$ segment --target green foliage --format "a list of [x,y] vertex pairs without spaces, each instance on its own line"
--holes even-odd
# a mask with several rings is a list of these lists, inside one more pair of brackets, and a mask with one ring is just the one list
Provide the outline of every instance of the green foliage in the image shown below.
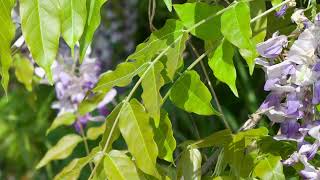
[[2,77],[1,82],[3,88],[7,91],[9,80],[9,69],[12,62],[11,51],[10,49],[11,43],[15,35],[15,28],[13,23],[11,19],[11,11],[15,5],[15,1],[13,0],[1,0],[0,9],[0,22],[1,26],[0,33],[0,42],[1,40],[0,49],[0,53],[1,73]]
[[179,159],[177,170],[178,168],[177,177],[178,179],[193,180],[200,180],[201,178],[201,167],[202,157],[200,151],[197,149],[192,149],[194,148],[190,149],[186,149],[182,154],[180,160]]
[[15,75],[18,81],[24,84],[24,85],[28,91],[32,91],[32,82],[34,70],[34,67],[32,63],[26,58],[18,54],[14,56],[14,61],[13,65],[15,69]]
[[72,153],[74,149],[78,144],[78,143],[82,141],[82,138],[79,136],[74,134],[70,134],[61,138],[57,144],[50,149],[48,151],[38,164],[36,168],[38,169],[48,164],[50,161],[55,160],[63,159],[67,157]]
[[96,127],[92,127],[87,130],[87,132],[86,137],[90,140],[95,140],[100,136],[104,134],[106,127],[106,123],[104,123],[101,125]]
[[256,166],[253,171],[253,176],[265,180],[284,180],[285,178],[284,174],[283,173],[283,167],[281,161],[281,157],[272,155],[269,155],[264,158],[260,160]]
[[172,0],[163,0],[167,7],[170,12],[172,11]]
[[211,104],[211,100],[212,98],[210,93],[206,86],[201,81],[199,76],[196,71],[189,71],[185,73],[175,82],[175,83],[172,88],[170,94],[170,99],[175,105],[184,110],[188,112],[191,112],[196,113],[202,115],[219,115],[219,113],[213,108]]
[[52,131],[60,126],[64,125],[68,126],[73,124],[75,122],[76,118],[76,117],[73,113],[69,112],[67,112],[65,113],[60,115],[55,118],[51,125],[47,130],[46,134],[48,134]]

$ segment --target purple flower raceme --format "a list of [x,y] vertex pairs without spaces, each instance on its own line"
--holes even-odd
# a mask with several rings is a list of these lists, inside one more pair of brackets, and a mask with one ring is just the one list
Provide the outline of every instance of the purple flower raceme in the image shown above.
[[[265,91],[269,91],[270,93],[261,105],[259,110],[265,114],[270,120],[276,123],[281,123],[280,133],[273,138],[277,140],[297,141],[297,151],[291,155],[288,159],[282,162],[286,165],[291,165],[300,162],[306,167],[299,173],[306,179],[320,179],[320,170],[311,165],[308,161],[314,158],[320,146],[320,123],[315,121],[316,105],[320,104],[320,53],[319,49],[320,45],[320,14],[316,15],[314,23],[308,20],[303,14],[303,10],[298,10],[293,14],[292,19],[298,26],[304,24],[300,35],[293,43],[291,47],[289,47],[288,51],[283,53],[283,49],[287,47],[287,37],[282,35],[274,34],[272,38],[264,42],[257,45],[257,51],[262,56],[256,59],[256,64],[261,65],[265,72],[266,76],[266,82],[264,88]],[[304,140],[308,136],[308,141]],[[313,139],[312,144],[309,140]]]

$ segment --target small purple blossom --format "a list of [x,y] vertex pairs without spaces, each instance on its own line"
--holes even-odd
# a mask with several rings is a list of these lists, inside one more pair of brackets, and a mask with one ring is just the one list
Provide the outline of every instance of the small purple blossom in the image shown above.
[[263,57],[272,59],[278,57],[281,53],[284,47],[286,47],[288,42],[287,39],[287,37],[283,35],[278,36],[278,33],[275,33],[272,38],[262,43],[259,43],[257,46],[257,50],[259,54]]
[[285,15],[288,8],[288,5],[286,4],[280,7],[282,8],[278,9],[280,10],[276,12],[275,15],[275,16],[280,17],[284,16]]

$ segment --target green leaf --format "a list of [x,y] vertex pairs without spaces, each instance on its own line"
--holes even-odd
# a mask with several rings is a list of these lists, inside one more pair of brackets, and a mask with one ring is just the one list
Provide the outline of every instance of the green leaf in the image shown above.
[[21,25],[22,29],[23,35],[34,60],[36,61],[36,63],[44,69],[50,82],[52,81],[51,66],[56,57],[57,52],[59,43],[60,31],[59,5],[57,0],[20,0]]
[[[216,6],[218,5],[213,6],[203,3],[198,2],[196,3],[190,3],[178,4],[174,5],[174,8],[178,15],[184,26],[189,29],[193,27],[198,23],[203,20],[215,14],[219,11],[223,9],[223,7],[221,6]],[[191,33],[192,34],[204,40],[213,40],[217,39],[221,36],[220,29],[220,16],[216,16],[214,17],[209,19],[209,20],[197,27],[192,30]]]
[[101,19],[100,14],[100,10],[102,6],[107,0],[87,0],[86,6],[87,8],[87,19],[83,33],[83,34],[80,40],[80,61],[81,63],[86,54],[87,49],[89,46],[92,40],[94,33],[100,24]]
[[252,74],[254,69],[254,60],[258,55],[256,51],[255,45],[251,39],[252,35],[252,31],[250,25],[250,10],[248,5],[244,2],[238,2],[226,11],[225,11],[221,17],[221,31],[225,38],[240,49],[240,53],[244,58],[249,66],[250,74]]
[[[116,120],[116,119],[120,117],[120,114],[119,114],[123,105],[123,103],[121,103],[117,105],[113,110],[107,117],[105,123],[106,123],[105,127],[105,131],[104,131],[102,139],[100,143],[100,147],[101,146],[103,150],[104,148],[107,140],[110,135],[110,133],[114,124]],[[113,133],[111,134],[110,141],[107,148],[107,151],[109,151],[112,146],[112,143],[116,140],[117,140],[120,134],[120,131],[118,126],[115,126]]]
[[155,134],[154,139],[157,144],[159,153],[159,158],[161,158],[167,161],[172,162],[173,162],[173,153],[176,147],[176,143],[173,133],[171,122],[167,113],[168,112],[162,111],[161,114],[160,122],[159,127],[155,128],[154,133],[155,131]]
[[172,11],[172,0],[163,0],[167,7],[170,12]]
[[139,176],[136,168],[135,165],[126,154],[120,151],[114,150],[113,150],[106,154],[104,160],[104,164],[105,172],[109,180],[139,180]]
[[187,71],[175,82],[171,90],[170,94],[170,98],[173,103],[180,108],[183,109],[188,112],[192,112],[201,115],[211,115],[215,114],[218,115],[219,113],[212,107],[211,102],[212,97],[208,89],[207,88],[200,79],[200,77],[197,73],[196,71]]
[[92,127],[88,129],[86,136],[89,140],[94,140],[98,138],[100,136],[104,134],[106,127],[106,123],[104,123],[101,125],[96,127]]
[[209,136],[204,138],[204,139],[199,140],[191,144],[192,147],[197,148],[203,148],[212,147],[216,146],[223,147],[231,142],[232,142],[232,132],[228,129],[220,131],[214,133]]
[[120,64],[119,64],[114,71],[108,71],[104,73],[100,76],[99,80],[94,89],[94,92],[108,92],[111,88],[116,86],[120,87],[124,87],[130,84],[132,80],[133,77],[142,72],[145,70],[148,64],[144,64],[140,66],[137,67],[135,63],[129,62],[125,62]]
[[92,161],[99,151],[101,149],[97,148],[94,148],[87,157],[77,158],[74,159],[57,174],[54,178],[54,180],[76,180],[78,179],[82,169],[91,161]]
[[187,149],[182,153],[181,158],[178,162],[178,168],[177,166],[178,172],[178,178],[176,179],[193,180],[200,180],[201,178],[201,165],[202,159],[200,151],[197,149]]
[[74,54],[74,47],[81,37],[82,33],[83,33],[86,22],[87,11],[86,8],[86,0],[59,0],[60,2],[60,10],[61,26],[62,36],[71,49],[72,54]]
[[215,51],[213,55],[209,55],[209,65],[213,72],[215,77],[219,80],[227,84],[234,94],[234,95],[238,97],[238,92],[236,86],[236,78],[237,76],[235,67],[233,63],[233,59],[234,51],[232,44],[230,44],[227,40],[223,40],[220,45]]
[[0,53],[1,73],[2,77],[1,81],[2,87],[3,87],[5,91],[7,91],[9,80],[9,72],[8,72],[12,62],[11,51],[11,42],[13,39],[15,35],[15,27],[12,21],[11,16],[11,11],[15,4],[15,0],[0,0],[1,1],[0,6],[0,22],[1,26],[0,31]]
[[33,65],[28,58],[24,57],[19,54],[16,54],[14,57],[14,62],[15,74],[18,81],[24,84],[24,85],[28,91],[32,91],[32,81],[34,69],[34,67]]
[[65,113],[60,115],[55,118],[49,129],[48,128],[46,134],[48,134],[53,130],[59,127],[64,125],[67,126],[72,125],[76,119],[76,117],[73,113],[69,112],[67,112]]
[[141,84],[143,89],[143,92],[141,96],[143,100],[143,102],[147,110],[150,117],[152,117],[157,128],[159,126],[160,116],[160,111],[163,100],[160,93],[160,88],[164,85],[164,81],[162,77],[161,72],[162,71],[164,67],[161,62],[158,61],[158,62],[153,65],[148,71],[143,79]]
[[265,158],[262,160],[260,160],[254,169],[253,174],[253,176],[263,180],[285,180],[285,177],[283,173],[283,167],[281,161],[281,157],[279,156],[275,156],[270,154],[270,155]]
[[102,101],[105,96],[105,93],[96,93],[92,96],[90,96],[88,97],[79,104],[78,109],[78,113],[82,116],[92,111],[97,108],[98,104]]
[[[260,18],[253,23],[251,24],[252,32],[253,36],[252,39],[255,44],[262,42],[265,39],[267,31],[267,16],[265,16]],[[251,1],[250,3],[251,17],[255,17],[262,13],[266,10],[266,6],[265,1]]]
[[159,178],[158,172],[156,168],[156,161],[158,154],[157,144],[155,142],[153,138],[154,134],[152,127],[150,123],[148,115],[145,111],[144,108],[137,100],[134,99],[129,102],[124,102],[122,109],[120,113],[119,126],[121,133],[127,144],[130,152],[132,154],[136,161],[137,166],[144,172],[155,177]]
[[41,160],[36,167],[36,169],[38,169],[46,165],[51,161],[54,160],[58,160],[63,159],[67,157],[72,153],[74,148],[78,145],[78,143],[82,141],[82,138],[79,136],[75,134],[68,134],[60,139],[57,144],[50,149],[49,149],[45,155]]

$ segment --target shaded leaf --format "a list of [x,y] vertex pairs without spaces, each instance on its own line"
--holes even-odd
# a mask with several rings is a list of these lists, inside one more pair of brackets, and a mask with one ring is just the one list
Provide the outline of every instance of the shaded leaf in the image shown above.
[[198,75],[196,71],[188,71],[182,75],[174,84],[171,90],[170,95],[170,100],[177,106],[182,109],[183,109],[188,112],[192,112],[201,115],[211,115],[215,114],[218,115],[219,113],[212,107],[211,102],[212,97],[209,91],[202,81],[200,80],[200,76]]
[[87,130],[87,132],[86,137],[90,140],[94,140],[96,139],[103,134],[104,134],[106,127],[106,123],[104,123],[101,125],[96,127],[92,127]]
[[182,153],[181,158],[178,162],[178,168],[177,166],[178,175],[178,179],[191,180],[200,180],[201,178],[201,165],[202,159],[200,151],[197,149],[187,149]]
[[72,153],[74,148],[78,145],[78,143],[82,141],[82,138],[79,136],[75,134],[70,134],[61,138],[56,145],[49,149],[45,155],[41,160],[36,167],[38,169],[46,165],[51,161],[54,160],[58,160],[63,159],[67,157]]
[[221,17],[221,31],[225,38],[240,49],[240,53],[244,58],[249,66],[250,74],[254,73],[253,72],[254,66],[254,60],[258,55],[256,51],[255,45],[251,39],[252,35],[252,31],[250,25],[250,11],[249,7],[246,2],[238,2],[226,11],[225,11]]
[[24,57],[19,54],[16,54],[14,57],[14,63],[15,71],[15,75],[18,81],[24,84],[24,85],[28,91],[32,91],[32,80],[33,76],[34,68],[33,64],[31,63],[29,59]]
[[285,180],[285,177],[283,173],[283,166],[281,162],[281,157],[279,156],[270,155],[265,158],[259,161],[257,165],[255,167],[253,172],[253,176],[259,178],[263,180]]
[[72,55],[74,51],[74,47],[81,37],[82,33],[83,33],[86,22],[87,16],[86,4],[86,0],[59,0],[60,4],[61,31],[62,35],[62,36],[71,49]]
[[11,16],[11,11],[15,4],[15,0],[0,0],[1,1],[0,6],[0,22],[1,26],[0,31],[0,53],[1,73],[2,77],[1,81],[2,87],[3,87],[5,91],[7,91],[9,80],[9,72],[8,72],[12,62],[11,51],[11,42],[13,39],[15,35],[15,27],[12,21]]
[[132,154],[136,161],[137,166],[145,173],[153,176],[158,178],[159,176],[158,172],[156,168],[156,161],[158,153],[157,145],[153,139],[154,133],[151,124],[150,126],[149,118],[143,107],[137,100],[134,99],[129,102],[131,103],[125,102],[123,105],[122,109],[120,113],[119,126],[121,133],[127,144],[130,152]]
[[[267,16],[265,16],[258,19],[258,20],[251,24],[252,32],[252,39],[255,44],[262,42],[265,39],[267,31]],[[251,17],[255,17],[262,13],[266,10],[266,6],[265,1],[251,1],[250,4],[250,11]]]
[[56,117],[50,127],[47,129],[46,134],[48,134],[53,130],[59,127],[59,126],[63,126],[63,125],[67,126],[71,125],[75,122],[76,118],[76,117],[73,113],[69,112],[67,112],[65,113],[60,115]]
[[87,19],[83,33],[83,34],[80,40],[80,61],[81,63],[85,55],[88,48],[91,43],[94,33],[100,24],[101,19],[100,14],[100,10],[102,6],[107,0],[87,0],[86,4],[87,10]]
[[197,148],[201,148],[212,147],[216,146],[223,147],[231,142],[232,142],[232,132],[228,129],[220,131],[214,133],[209,136],[195,142],[191,144],[192,147]]
[[[198,3],[190,3],[178,4],[174,5],[174,8],[185,27],[189,29],[190,28],[194,27],[197,23],[215,14],[219,11],[223,9],[223,7],[221,6],[216,6],[218,5],[213,6],[209,5],[206,3],[196,2]],[[220,29],[220,16],[216,16],[216,17],[211,18],[204,23],[192,30],[191,33],[192,34],[204,40],[213,40],[217,39],[221,36]]]
[[106,176],[107,174],[108,179],[113,180],[139,180],[139,176],[136,168],[135,165],[126,154],[120,151],[116,150],[112,150],[107,154],[105,156],[104,161],[104,165]]
[[238,92],[236,86],[236,78],[237,76],[235,67],[233,61],[234,50],[232,44],[230,44],[227,40],[223,40],[220,45],[215,51],[211,57],[209,55],[209,65],[213,72],[215,77],[219,80],[227,84],[234,94],[234,95],[238,97]]
[[171,122],[168,116],[167,112],[163,111],[161,113],[161,117],[159,127],[155,128],[154,133],[155,131],[155,134],[154,139],[157,144],[159,153],[159,158],[161,158],[167,161],[172,162],[173,162],[173,153],[176,147],[176,143],[173,133]]
[[34,60],[36,61],[36,63],[44,69],[49,80],[52,81],[51,66],[56,57],[57,52],[59,43],[60,31],[59,5],[57,0],[19,0],[20,4],[21,24],[23,35]]
[[163,0],[167,7],[170,12],[172,11],[172,0]]

